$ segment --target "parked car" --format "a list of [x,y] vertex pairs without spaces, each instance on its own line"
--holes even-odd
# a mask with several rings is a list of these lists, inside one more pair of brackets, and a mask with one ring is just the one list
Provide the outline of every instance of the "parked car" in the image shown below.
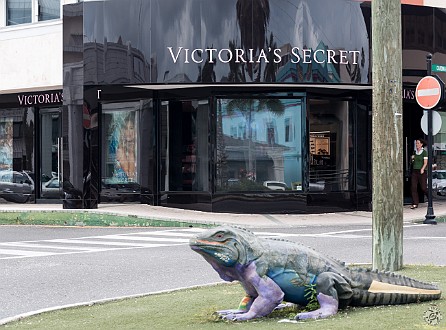
[[432,189],[437,192],[438,195],[446,196],[446,170],[435,170],[433,171],[432,172]]
[[286,183],[285,182],[277,181],[264,181],[263,184],[266,187],[272,190],[275,190],[284,191],[288,189],[289,189]]
[[49,181],[42,183],[41,198],[45,198],[60,199],[61,197],[60,186],[60,182],[58,178],[54,177],[49,180]]
[[34,192],[34,182],[32,178],[24,171],[3,170],[5,171],[0,171],[0,197],[8,201],[18,203],[26,203],[30,198]]

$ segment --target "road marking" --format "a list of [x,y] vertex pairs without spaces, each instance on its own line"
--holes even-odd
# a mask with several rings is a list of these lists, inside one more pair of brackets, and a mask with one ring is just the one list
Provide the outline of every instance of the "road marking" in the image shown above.
[[24,257],[37,257],[53,255],[55,253],[47,252],[25,251],[25,250],[5,249],[0,249],[0,256],[1,254],[12,255],[16,255]]
[[154,247],[179,245],[183,245],[183,243],[179,244],[164,244],[142,243],[137,242],[131,243],[119,242],[113,241],[109,242],[104,240],[104,241],[83,240],[77,239],[53,239],[55,240],[51,240],[51,242],[61,243],[72,244],[100,245],[117,246],[124,246],[128,247],[130,246],[151,248]]
[[[0,243],[0,259],[12,259],[37,257],[72,254],[102,252],[118,250],[123,250],[149,248],[165,247],[183,245],[189,243],[189,237],[205,230],[200,228],[186,228],[163,231],[143,232],[113,235],[93,236],[82,237],[66,239],[55,239],[31,241],[9,242]],[[38,251],[40,249],[45,251]]]
[[[147,231],[141,232],[96,236],[92,236],[78,237],[66,239],[53,239],[33,241],[5,242],[0,244],[0,259],[10,259],[40,257],[57,255],[87,253],[104,252],[108,251],[166,247],[184,245],[188,244],[190,237],[207,230],[200,228],[178,228],[176,229]],[[362,228],[360,229],[354,229],[338,231],[331,231],[314,234],[300,234],[273,232],[255,232],[256,235],[266,238],[276,238],[281,239],[302,237],[321,238],[360,239],[371,239],[372,228]],[[405,240],[445,240],[446,237],[404,237]],[[404,228],[430,226],[423,224],[403,225]]]
[[38,248],[51,249],[74,250],[78,250],[82,251],[86,250],[91,251],[104,251],[104,249],[91,248],[87,247],[69,246],[61,246],[49,245],[41,244],[33,243],[35,244],[30,243],[18,242],[6,242],[8,243],[3,243],[0,245],[5,246],[12,246],[26,248]]
[[121,240],[142,241],[147,241],[166,242],[185,243],[189,243],[189,239],[175,238],[150,237],[136,237],[128,235],[109,235],[105,236],[97,236],[94,238],[104,239],[117,240]]

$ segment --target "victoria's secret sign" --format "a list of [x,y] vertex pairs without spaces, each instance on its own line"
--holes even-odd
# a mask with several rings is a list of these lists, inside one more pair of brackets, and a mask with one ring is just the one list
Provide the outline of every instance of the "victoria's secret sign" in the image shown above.
[[[287,54],[282,54],[282,49],[277,48],[275,49],[269,48],[268,51],[262,49],[257,55],[255,49],[232,49],[226,48],[222,49],[210,48],[203,49],[199,48],[193,49],[179,47],[175,50],[171,47],[167,47],[168,51],[173,63],[180,61],[186,64],[191,62],[200,63],[204,62],[203,54],[206,54],[210,64],[216,61],[223,63],[235,62],[236,63],[258,63],[262,62],[267,63],[273,62],[279,64],[282,60],[282,56]],[[315,50],[309,49],[301,49],[294,46],[291,50],[291,62],[295,64],[300,63],[308,64],[314,62],[320,64],[326,63],[339,64],[358,64],[358,59],[361,51],[351,50],[350,51],[344,50],[320,49]]]
[[58,91],[56,92],[50,92],[31,94],[20,94],[17,96],[20,107],[21,106],[45,105],[50,104],[57,103],[61,103],[63,100],[63,96],[62,92]]

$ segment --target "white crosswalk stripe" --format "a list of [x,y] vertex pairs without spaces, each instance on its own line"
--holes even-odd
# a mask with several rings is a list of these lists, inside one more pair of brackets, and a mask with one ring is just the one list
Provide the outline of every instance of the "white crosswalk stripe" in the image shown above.
[[[0,243],[0,259],[12,259],[38,257],[57,255],[102,252],[120,250],[138,249],[164,247],[183,245],[187,245],[191,237],[206,230],[202,228],[174,228],[176,229],[158,230],[119,234],[70,238],[50,239],[46,240],[7,242]],[[361,229],[339,232],[332,232],[321,234],[300,234],[269,232],[255,232],[255,234],[261,237],[281,238],[305,236],[310,236],[312,237],[321,236],[343,237],[342,234],[360,237],[367,237],[353,234],[352,233],[367,231],[371,229]]]
[[29,241],[7,242],[0,243],[0,259],[12,259],[49,256],[66,254],[102,252],[116,250],[121,250],[162,247],[182,245],[188,244],[189,238],[206,229],[194,228],[185,228],[183,229],[174,229],[158,231],[148,231],[123,234],[84,237],[64,239],[54,239],[34,241]]

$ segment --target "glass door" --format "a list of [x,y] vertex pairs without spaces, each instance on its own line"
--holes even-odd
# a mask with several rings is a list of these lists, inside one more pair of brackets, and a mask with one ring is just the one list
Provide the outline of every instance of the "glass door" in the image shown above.
[[40,164],[40,169],[39,178],[35,181],[40,182],[39,187],[39,192],[38,196],[42,199],[61,199],[60,178],[60,126],[60,113],[59,108],[52,108],[50,109],[41,109],[40,112]]
[[199,100],[195,99],[191,100],[161,101],[161,171],[160,190],[163,192],[182,192],[187,191],[202,192],[209,191],[209,125],[208,121],[209,111],[209,103],[207,99]]

